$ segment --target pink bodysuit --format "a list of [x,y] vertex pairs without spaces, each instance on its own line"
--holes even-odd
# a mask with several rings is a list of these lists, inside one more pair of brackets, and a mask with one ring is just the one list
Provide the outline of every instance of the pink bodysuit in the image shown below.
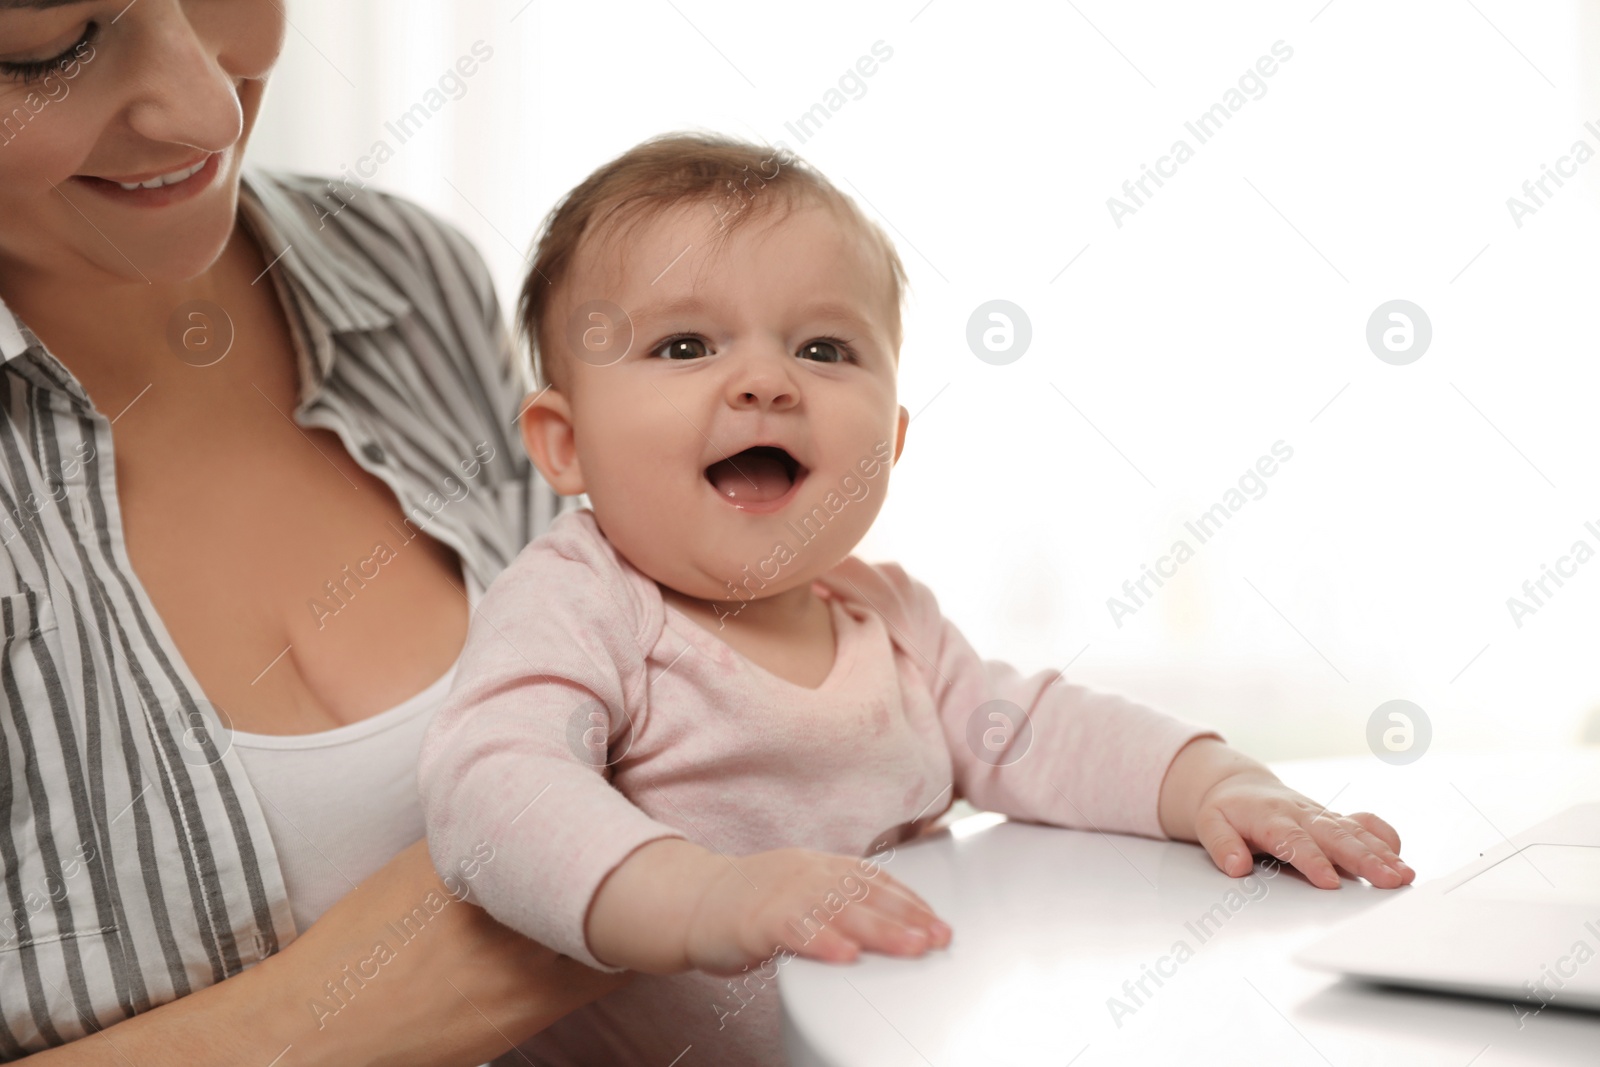
[[[583,931],[589,904],[605,876],[642,843],[679,836],[731,857],[788,846],[860,857],[908,838],[960,796],[982,809],[1055,825],[1162,837],[1156,805],[1164,774],[1180,747],[1208,731],[1129,701],[1066,684],[1051,670],[1026,677],[1003,662],[982,659],[940,611],[931,591],[894,564],[867,564],[852,555],[816,580],[812,588],[828,600],[837,645],[833,669],[818,689],[773,676],[665,601],[657,585],[622,558],[601,533],[590,509],[562,515],[492,583],[473,616],[454,684],[423,741],[419,775],[431,854],[442,873],[469,870],[472,898],[505,924],[592,967],[611,970],[591,955]],[[629,986],[565,1017],[522,1047],[539,1063],[665,1066],[693,1045],[677,1064],[782,1064],[775,985],[694,974],[636,977]],[[1016,708],[1028,713],[1028,729],[1019,731]]]

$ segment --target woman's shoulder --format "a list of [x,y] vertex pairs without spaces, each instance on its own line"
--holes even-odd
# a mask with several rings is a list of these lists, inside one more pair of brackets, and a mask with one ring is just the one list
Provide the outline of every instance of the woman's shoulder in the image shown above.
[[[240,216],[255,232],[298,320],[317,326],[310,347],[321,374],[317,396],[361,423],[350,430],[364,434],[422,510],[434,514],[471,544],[492,543],[490,578],[553,519],[559,508],[553,491],[536,472],[516,434],[517,413],[531,388],[531,373],[513,344],[485,261],[461,230],[428,208],[370,184],[360,188],[323,177],[247,166],[241,175]],[[486,491],[465,494],[458,470]]]
[[247,165],[241,174],[246,193],[254,197],[288,248],[298,245],[332,259],[359,260],[363,271],[375,271],[404,301],[424,314],[446,309],[440,305],[468,303],[485,322],[498,321],[499,305],[490,272],[478,248],[455,224],[429,208],[405,196],[355,178],[329,177]]

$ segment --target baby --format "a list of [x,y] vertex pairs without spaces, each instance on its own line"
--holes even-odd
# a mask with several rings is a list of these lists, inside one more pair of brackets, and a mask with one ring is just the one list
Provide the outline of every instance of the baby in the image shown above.
[[980,808],[1062,826],[1200,841],[1226,875],[1249,874],[1253,852],[1270,852],[1327,889],[1341,884],[1335,866],[1385,888],[1411,881],[1395,832],[1381,818],[1328,812],[1207,731],[1139,705],[980,658],[922,585],[894,563],[868,564],[851,555],[881,508],[910,420],[896,393],[904,271],[889,239],[823,177],[793,158],[718,136],[670,136],[641,144],[588,177],[548,216],[518,310],[544,387],[526,403],[520,425],[532,461],[561,495],[587,494],[592,507],[565,513],[490,586],[473,618],[454,687],[424,740],[419,776],[432,856],[441,871],[476,857],[475,899],[501,922],[595,968],[644,972],[627,987],[563,1019],[523,1047],[548,1064],[781,1064],[775,973],[793,955],[845,963],[864,950],[911,957],[948,945],[953,931],[887,870],[894,849],[963,797]]

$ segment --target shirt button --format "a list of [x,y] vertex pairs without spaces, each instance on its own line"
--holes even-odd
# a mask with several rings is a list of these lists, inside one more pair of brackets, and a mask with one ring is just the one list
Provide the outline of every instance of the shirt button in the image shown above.
[[375,464],[381,464],[385,462],[386,458],[386,454],[382,447],[375,442],[368,442],[363,445],[361,450],[363,455],[371,462]]

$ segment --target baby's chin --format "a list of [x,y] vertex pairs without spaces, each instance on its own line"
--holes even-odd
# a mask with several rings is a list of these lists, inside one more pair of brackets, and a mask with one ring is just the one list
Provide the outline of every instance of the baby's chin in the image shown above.
[[651,494],[646,486],[638,486],[633,501],[649,500],[648,507],[628,509],[601,528],[616,549],[636,569],[664,589],[693,600],[734,605],[802,590],[848,557],[876,516],[876,500],[821,491],[812,485],[838,484],[811,472],[770,509],[754,509],[722,496],[708,483],[701,499],[678,499],[678,493]]
[[700,607],[722,613],[761,602],[804,597],[816,579],[830,570],[848,555],[818,544],[800,552],[783,551],[784,537],[780,535],[735,538],[740,544],[729,543],[725,551],[714,551],[703,541],[677,555],[663,554],[659,545],[653,546],[653,560],[628,561],[666,593],[697,602]]
[[[662,589],[722,610],[736,609],[746,603],[769,600],[808,589],[813,581],[839,561],[835,560],[825,566],[818,566],[818,561],[810,561],[803,570],[797,567],[786,568],[772,577],[764,577],[752,563],[726,567],[726,577],[721,579],[673,574],[658,577],[650,575]],[[721,573],[716,563],[705,560],[701,565],[705,571],[716,575]]]

